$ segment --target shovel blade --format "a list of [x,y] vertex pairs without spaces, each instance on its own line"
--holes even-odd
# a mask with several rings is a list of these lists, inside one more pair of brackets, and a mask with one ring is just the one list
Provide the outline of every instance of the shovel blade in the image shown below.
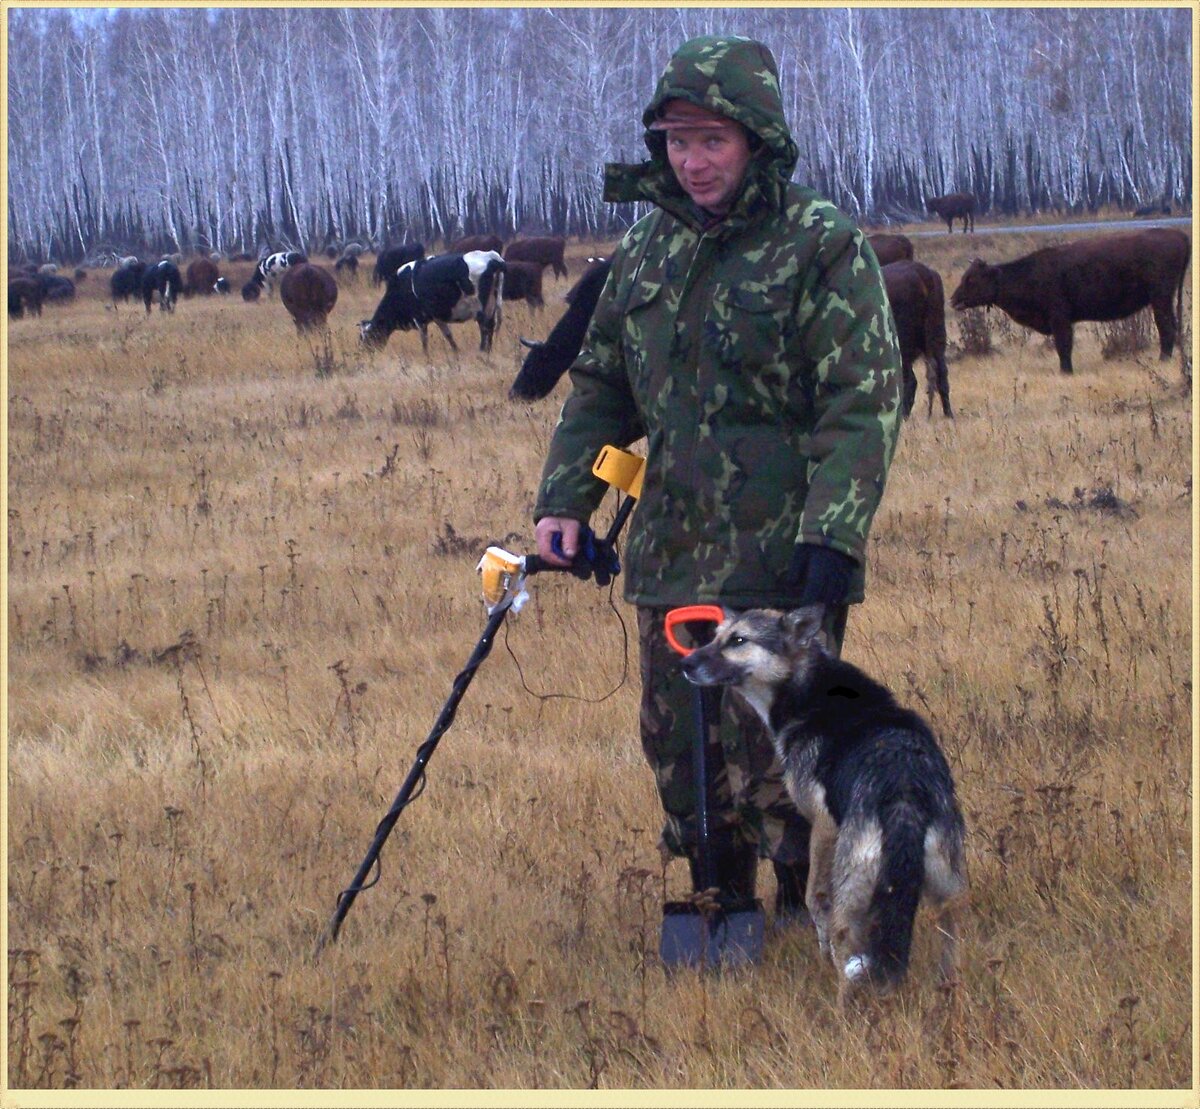
[[761,962],[764,937],[764,913],[761,901],[756,899],[737,902],[714,915],[705,916],[691,902],[667,902],[664,906],[663,924],[660,939],[660,958],[668,971],[683,966],[725,968]]

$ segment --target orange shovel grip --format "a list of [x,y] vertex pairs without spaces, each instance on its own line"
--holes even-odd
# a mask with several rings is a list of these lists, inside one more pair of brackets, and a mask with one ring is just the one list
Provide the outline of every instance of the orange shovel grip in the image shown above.
[[702,604],[674,608],[666,614],[664,622],[666,637],[671,647],[680,655],[687,656],[694,649],[685,647],[675,638],[674,629],[677,624],[694,621],[704,621],[719,624],[726,618],[721,606],[709,604]]

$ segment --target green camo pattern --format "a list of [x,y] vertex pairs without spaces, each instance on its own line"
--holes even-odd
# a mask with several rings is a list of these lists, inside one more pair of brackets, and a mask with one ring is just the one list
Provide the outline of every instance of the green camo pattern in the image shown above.
[[606,199],[653,201],[657,207],[623,237],[579,357],[547,458],[534,514],[589,519],[606,491],[589,470],[602,445],[628,446],[646,437],[647,472],[625,551],[625,597],[634,604],[661,606],[714,601],[734,607],[790,606],[796,593],[783,582],[795,542],[832,546],[857,562],[850,601],[863,599],[865,542],[881,496],[900,426],[900,358],[891,314],[876,258],[854,223],[811,190],[788,182],[797,154],[783,115],[775,66],[764,46],[747,39],[708,37],[690,41],[674,55],[643,118],[648,125],[662,102],[679,96],[737,119],[761,140],[731,213],[714,226],[680,189],[667,162],[663,134],[646,131],[650,162],[606,168]]

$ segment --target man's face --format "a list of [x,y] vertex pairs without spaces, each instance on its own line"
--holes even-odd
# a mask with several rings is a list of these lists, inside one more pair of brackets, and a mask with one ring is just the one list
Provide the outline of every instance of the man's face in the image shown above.
[[747,133],[739,126],[726,124],[694,129],[673,129],[667,132],[666,147],[670,164],[681,186],[697,205],[717,215],[726,215],[741,184],[751,156]]

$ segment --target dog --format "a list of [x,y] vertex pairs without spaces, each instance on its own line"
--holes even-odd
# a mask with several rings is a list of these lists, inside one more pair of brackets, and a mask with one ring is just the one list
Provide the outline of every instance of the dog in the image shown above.
[[889,691],[859,668],[831,655],[822,625],[823,607],[812,606],[788,612],[756,608],[726,618],[718,627],[711,642],[686,656],[681,665],[693,684],[729,686],[745,698],[766,725],[783,770],[786,788],[797,809],[813,824],[806,903],[815,924],[822,953],[831,959],[839,976],[838,1007],[864,983],[886,995],[906,978],[916,909],[923,894],[935,908],[943,941],[939,968],[944,982],[954,979],[957,967],[956,903],[966,891],[964,828],[949,767],[929,726],[919,715],[899,705]]

